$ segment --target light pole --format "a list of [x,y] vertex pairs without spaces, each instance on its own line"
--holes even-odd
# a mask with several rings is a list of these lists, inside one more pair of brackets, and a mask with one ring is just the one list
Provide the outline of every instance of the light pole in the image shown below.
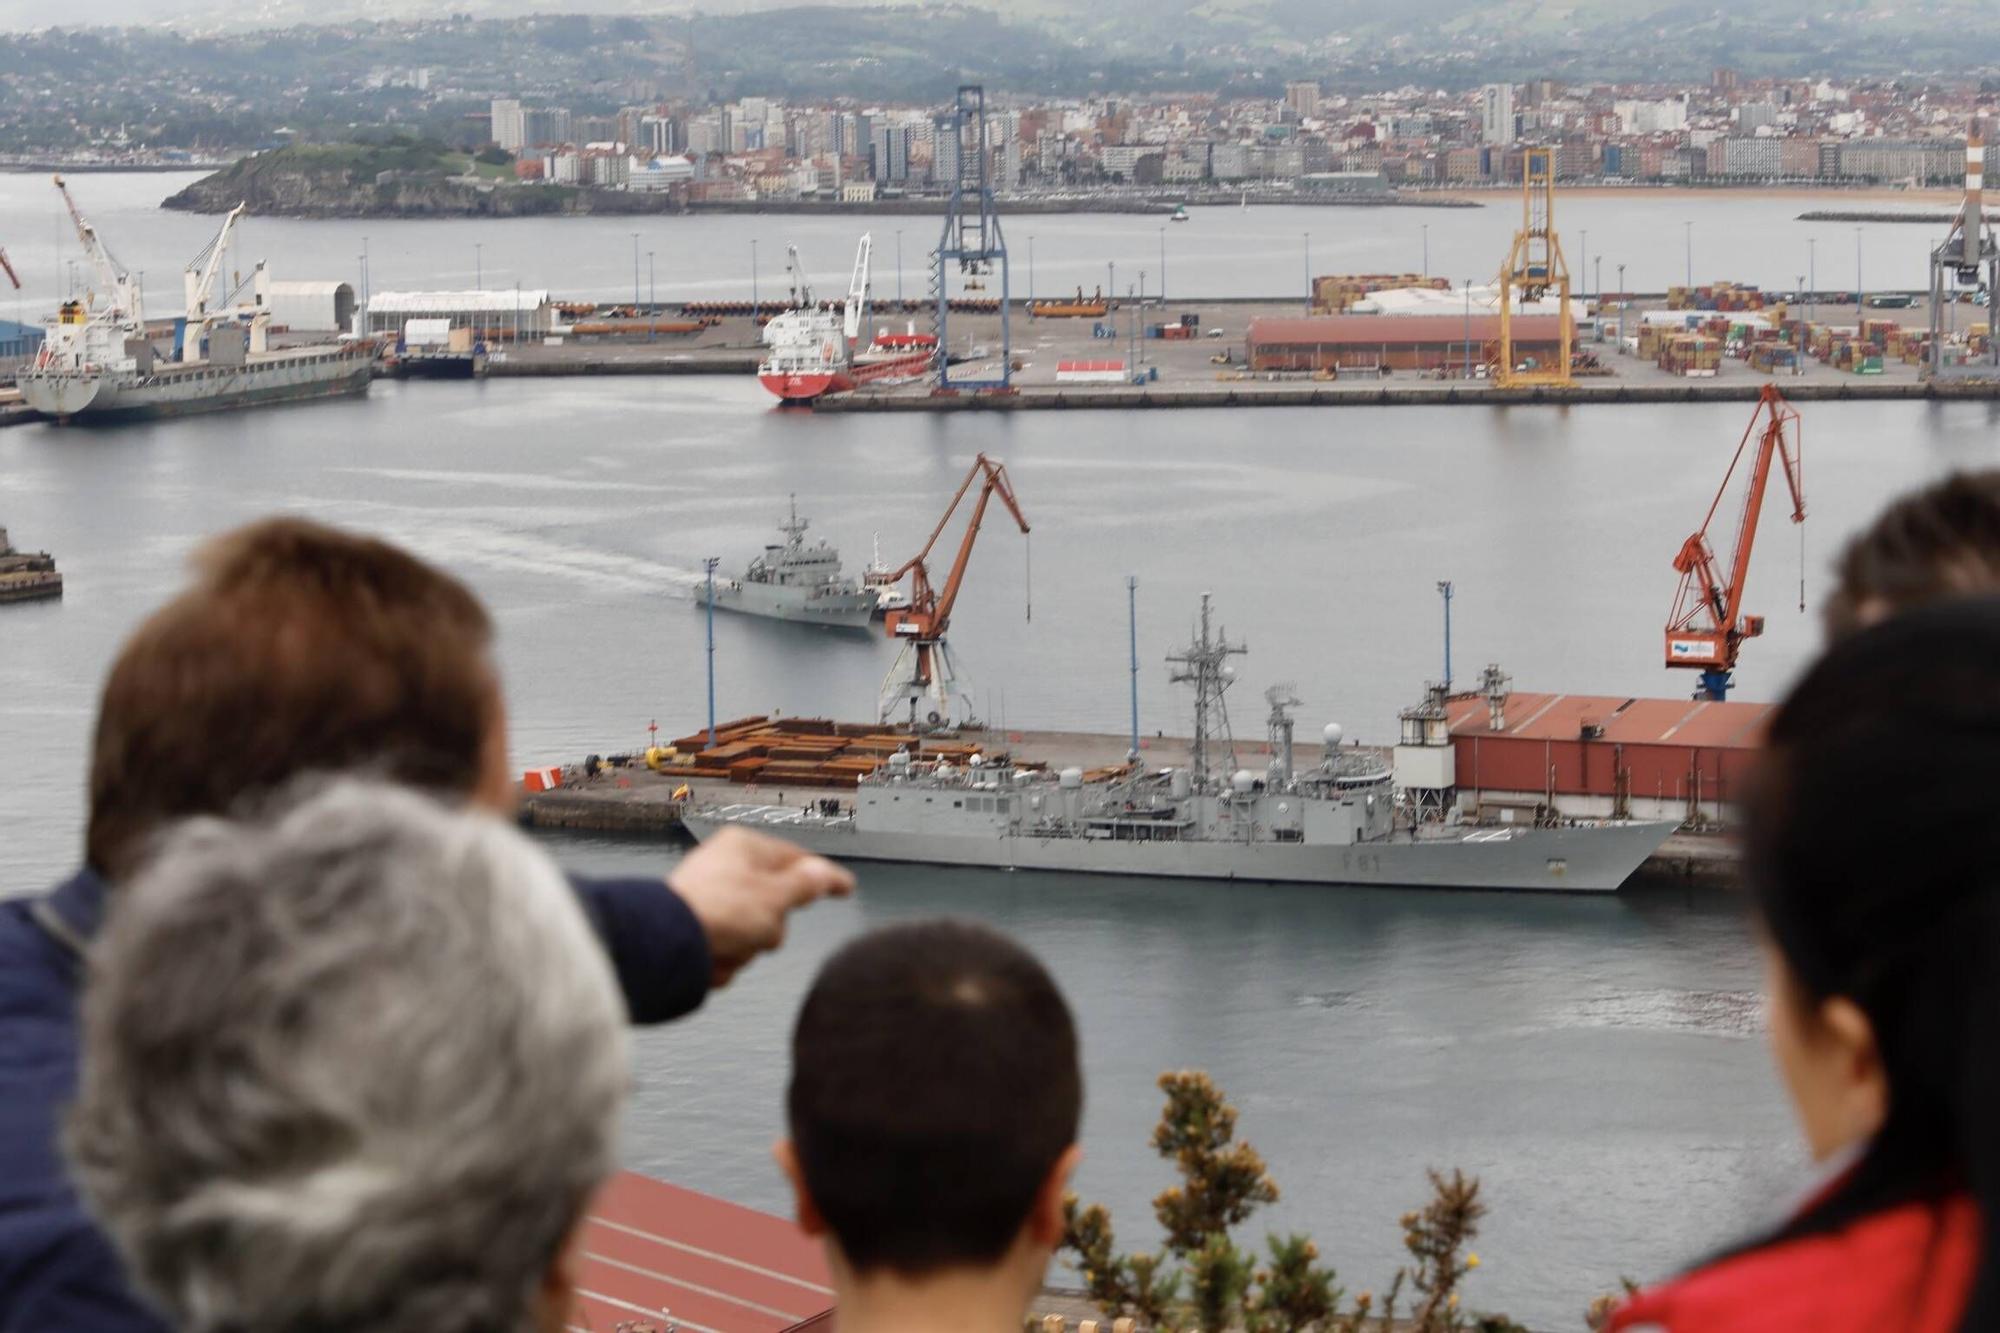
[[[1794,354],[1794,375],[1803,374],[1803,368],[1805,349],[1800,344],[1803,339],[1794,342],[1793,350]],[[1807,275],[1798,275],[1798,304],[1804,304],[1804,293],[1806,289]]]
[[903,276],[902,241],[903,229],[897,229],[895,233],[896,241],[897,285],[897,298],[899,310],[904,300]]
[[1863,293],[1862,258],[1862,228],[1858,226],[1854,228],[1855,234],[1857,279],[1856,288],[1857,320],[1862,316],[1864,304]]
[[1111,302],[1115,300],[1115,261],[1107,261],[1107,281],[1106,288],[1107,314]]
[[1313,294],[1312,287],[1312,268],[1310,258],[1310,233],[1305,231],[1302,235],[1306,294],[1305,295],[1305,309],[1308,316],[1312,313]]
[[1159,285],[1159,303],[1164,306],[1166,298],[1167,266],[1166,245],[1165,247],[1166,227],[1162,225],[1159,229],[1160,249],[1160,263],[1161,281]]
[[1816,238],[1808,238],[1809,273],[1807,281],[1808,285],[1807,289],[1813,293],[1813,299],[1808,306],[1808,321],[1816,321],[1816,303],[1817,295],[1816,272]]
[[1428,279],[1428,224],[1421,224],[1422,238],[1422,276]]
[[1028,300],[1029,310],[1032,315],[1035,302],[1035,273],[1034,254],[1035,236],[1031,234],[1027,237],[1029,249],[1029,279]]
[[1685,281],[1688,288],[1692,289],[1693,285],[1692,278],[1692,220],[1684,221],[1684,230],[1686,253],[1686,272]]
[[1130,643],[1130,748],[1127,762],[1136,763],[1139,756],[1139,740],[1138,681],[1139,662],[1136,641],[1136,576],[1127,576],[1128,601],[1128,623]]
[[640,286],[639,249],[640,233],[635,231],[631,235],[633,244],[634,285],[633,306],[637,307],[640,303]]
[[475,255],[475,290],[483,290],[483,278],[482,243],[474,243]]
[[1589,259],[1588,242],[1588,229],[1582,229],[1579,256],[1584,268],[1584,275],[1586,279],[1586,289],[1583,295],[1587,301],[1589,295],[1587,280]]
[[1601,279],[1602,257],[1600,253],[1594,260],[1593,285],[1596,291],[1597,300],[1602,307],[1602,283]]
[[654,340],[657,317],[656,278],[654,251],[647,250],[648,304],[647,322],[648,326],[648,341]]
[[1451,604],[1454,594],[1453,582],[1448,581],[1438,581],[1436,587],[1442,599],[1444,616],[1444,670],[1443,683],[1445,691],[1449,695],[1451,683]]
[[[1621,308],[1627,304],[1627,291],[1625,283],[1625,264],[1621,263],[1617,267],[1619,286],[1619,294],[1621,298]],[[1621,316],[1621,331],[1623,321]]]
[[708,737],[708,748],[716,746],[714,643],[714,577],[720,558],[710,557],[703,560],[706,582],[706,649],[707,671]]

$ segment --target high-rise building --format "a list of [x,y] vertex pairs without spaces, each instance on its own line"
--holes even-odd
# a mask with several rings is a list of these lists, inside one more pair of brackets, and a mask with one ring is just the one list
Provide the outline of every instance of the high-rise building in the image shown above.
[[1292,81],[1285,84],[1285,104],[1300,119],[1316,118],[1318,113],[1320,90],[1317,81]]
[[535,108],[522,111],[522,140],[528,146],[556,145],[572,141],[573,137],[571,112],[565,108]]
[[871,149],[875,181],[886,184],[901,183],[909,180],[911,152],[912,128],[909,124],[885,124],[877,124],[873,130]]
[[1481,89],[1481,136],[1484,143],[1491,145],[1505,145],[1513,143],[1518,136],[1514,105],[1514,90],[1511,84],[1488,84]]
[[500,148],[511,153],[518,153],[526,142],[523,108],[517,99],[492,99],[490,111],[490,138]]

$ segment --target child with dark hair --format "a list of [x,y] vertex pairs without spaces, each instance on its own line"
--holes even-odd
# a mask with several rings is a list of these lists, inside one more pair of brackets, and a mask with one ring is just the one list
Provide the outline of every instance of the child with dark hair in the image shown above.
[[842,1333],[950,1330],[966,1333],[1017,1333],[1063,1231],[1063,1195],[1076,1162],[1082,1091],[1076,1037],[1069,1009],[1051,977],[1033,956],[993,929],[943,919],[878,930],[847,945],[822,968],[795,1025],[787,1137],[775,1153],[793,1184],[801,1227],[826,1240]]
[[2000,760],[2000,598],[1956,596],[1861,628],[1836,642],[1780,707],[1746,812],[1746,868],[1763,933],[1772,1047],[1810,1150],[1835,1173],[1830,1182],[1775,1232],[1629,1303],[1611,1319],[1613,1330],[1717,1333],[1783,1329],[1927,1333],[2000,1328],[2000,1237],[1993,1224],[2000,1186],[2000,822],[1993,814],[1993,773]]

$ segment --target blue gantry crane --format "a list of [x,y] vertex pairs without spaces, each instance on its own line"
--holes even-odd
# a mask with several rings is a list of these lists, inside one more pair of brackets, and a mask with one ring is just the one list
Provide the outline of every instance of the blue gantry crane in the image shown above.
[[[1008,258],[991,181],[991,160],[983,85],[969,84],[958,87],[952,110],[937,119],[939,152],[951,154],[951,191],[939,244],[932,256],[930,294],[934,307],[933,329],[938,341],[937,390],[1010,391],[1012,370]],[[951,365],[949,273],[953,264],[964,277],[984,284],[997,274],[1000,317],[1000,344],[997,374],[954,376]]]

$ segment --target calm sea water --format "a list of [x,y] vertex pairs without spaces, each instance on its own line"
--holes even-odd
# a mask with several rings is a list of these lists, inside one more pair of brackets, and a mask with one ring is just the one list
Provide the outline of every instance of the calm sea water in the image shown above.
[[[521,764],[643,744],[647,722],[692,729],[704,705],[701,617],[688,599],[702,555],[743,561],[770,535],[787,495],[858,565],[876,532],[892,558],[918,543],[980,449],[1007,459],[1034,535],[989,521],[954,626],[954,643],[987,715],[1024,725],[1123,729],[1126,709],[1125,574],[1140,577],[1141,707],[1145,729],[1181,729],[1187,700],[1166,683],[1162,656],[1184,636],[1201,590],[1250,649],[1234,711],[1239,731],[1256,731],[1264,684],[1295,681],[1310,725],[1328,719],[1377,740],[1441,665],[1437,578],[1455,579],[1457,674],[1498,660],[1522,687],[1636,695],[1682,692],[1657,661],[1678,544],[1700,517],[1748,415],[1741,407],[1277,410],[819,419],[774,411],[748,379],[379,385],[366,400],[98,431],[0,431],[0,519],[22,544],[59,554],[68,597],[0,613],[0,892],[33,891],[71,866],[79,840],[86,741],[99,682],[123,635],[177,586],[187,552],[205,535],[275,509],[309,514],[401,540],[467,578],[495,610]],[[868,925],[943,910],[981,915],[1024,937],[1060,975],[1082,1022],[1089,1086],[1082,1192],[1112,1204],[1125,1244],[1154,1243],[1147,1202],[1169,1179],[1146,1145],[1161,1069],[1202,1066],[1220,1078],[1286,1192],[1269,1225],[1312,1231],[1350,1289],[1381,1288],[1398,1258],[1397,1215],[1422,1200],[1426,1165],[1459,1166],[1484,1178],[1493,1210],[1471,1296],[1543,1327],[1572,1327],[1583,1302],[1621,1276],[1656,1277],[1750,1226],[1802,1179],[1804,1166],[1759,1038],[1754,957],[1734,907],[1714,896],[1635,890],[1607,900],[1157,885],[889,869],[869,872],[861,899],[809,913],[780,956],[761,963],[693,1020],[644,1036],[627,1152],[636,1166],[773,1210],[787,1201],[764,1151],[777,1132],[788,1020],[819,959]],[[1815,602],[1834,546],[1895,492],[1951,468],[1996,462],[1994,408],[1873,404],[1806,409],[1807,546],[1774,514],[1766,525],[1749,606],[1771,618],[1740,672],[1744,697],[1773,698],[1814,649],[1813,619],[1796,611],[1801,566]],[[726,617],[717,620],[720,710],[862,715],[870,708],[892,645]],[[664,871],[674,853],[662,844],[561,839],[556,852],[579,870]],[[129,255],[192,253],[201,228],[137,213],[109,233]],[[441,245],[447,225],[376,229]],[[80,191],[137,190],[128,179],[85,177]],[[1117,220],[1053,219],[1080,237]],[[343,237],[349,224],[283,224]]]

